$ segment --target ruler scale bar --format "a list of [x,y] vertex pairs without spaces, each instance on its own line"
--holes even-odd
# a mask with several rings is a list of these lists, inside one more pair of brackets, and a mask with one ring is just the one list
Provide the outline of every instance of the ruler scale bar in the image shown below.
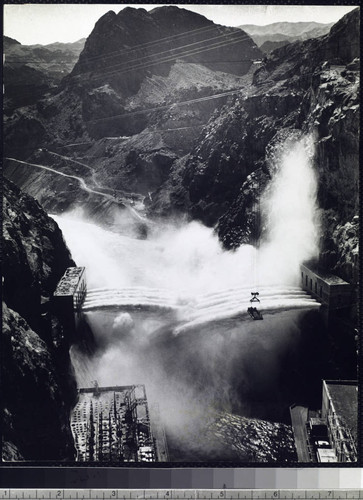
[[156,490],[126,489],[25,489],[2,489],[0,492],[0,499],[25,500],[92,500],[96,499],[109,500],[132,500],[136,499],[149,500],[216,500],[220,499],[229,500],[255,500],[259,499],[270,500],[296,500],[300,499],[311,500],[315,499],[324,500],[359,499],[363,499],[363,489],[294,489],[225,489],[221,490],[215,489],[160,489]]

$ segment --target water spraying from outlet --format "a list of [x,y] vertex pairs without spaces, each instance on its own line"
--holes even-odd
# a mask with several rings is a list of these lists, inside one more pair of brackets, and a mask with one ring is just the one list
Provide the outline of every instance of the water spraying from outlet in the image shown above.
[[279,275],[279,282],[294,284],[298,283],[299,267],[302,262],[316,256],[318,252],[318,240],[319,224],[316,205],[317,185],[316,175],[312,165],[314,153],[314,146],[313,135],[303,136],[300,140],[288,139],[281,144],[277,143],[270,153],[270,167],[273,173],[273,178],[262,198],[261,204],[262,216],[266,229],[266,238],[261,250],[260,260],[261,266],[261,275],[268,279],[272,271]]
[[[224,251],[212,230],[195,221],[187,224],[164,223],[155,227],[145,241],[112,232],[82,220],[78,213],[55,216],[76,263],[87,268],[88,293],[84,308],[84,313],[100,347],[98,353],[91,358],[74,348],[71,354],[80,386],[89,386],[96,378],[101,385],[145,384],[149,400],[160,405],[162,417],[168,434],[179,444],[185,435],[194,435],[215,409],[266,418],[281,418],[280,408],[287,404],[281,385],[284,358],[290,363],[291,354],[296,352],[300,336],[299,323],[302,313],[319,308],[318,304],[299,288],[299,264],[315,255],[317,248],[317,232],[315,198],[316,182],[312,166],[313,142],[312,137],[277,144],[269,161],[273,179],[260,202],[265,229],[259,250],[247,244],[232,252]],[[265,320],[258,322],[251,321],[246,311],[255,282],[255,271],[251,265],[257,262],[259,267],[259,291]]]

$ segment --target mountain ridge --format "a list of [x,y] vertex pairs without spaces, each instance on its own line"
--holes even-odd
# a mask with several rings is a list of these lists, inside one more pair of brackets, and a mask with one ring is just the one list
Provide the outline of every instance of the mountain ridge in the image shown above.
[[[90,71],[97,74],[98,70],[112,70],[103,74],[103,81],[107,81],[115,88],[119,87],[123,95],[130,95],[136,92],[147,71],[165,76],[177,58],[181,58],[186,62],[201,63],[215,70],[230,72],[239,75],[245,73],[251,65],[250,61],[242,62],[228,50],[233,47],[238,55],[239,50],[249,51],[256,58],[260,57],[260,52],[248,36],[236,28],[229,28],[218,25],[200,15],[187,10],[169,6],[154,9],[148,12],[143,9],[125,8],[116,15],[112,10],[105,14],[96,24],[88,39],[76,65],[69,78]],[[133,33],[139,33],[136,41]],[[118,77],[121,71],[123,81]],[[170,23],[170,15],[174,20]],[[131,62],[131,68],[127,67]]]
[[[314,21],[310,22],[278,22],[265,25],[255,25],[251,24],[238,26],[249,34],[260,48],[266,43],[270,42],[282,42],[291,43],[304,40],[311,38],[316,38],[327,34],[334,23],[318,23]],[[267,52],[266,47],[265,48],[264,52]]]
[[61,80],[65,75],[71,71],[83,47],[85,39],[81,39],[73,43],[55,43],[44,45],[39,44],[29,45],[24,45],[17,41],[8,37],[4,36],[3,40],[5,60],[3,70],[5,91],[4,106],[4,110],[5,114],[9,115],[17,108],[22,106],[31,105],[48,93],[54,92]]

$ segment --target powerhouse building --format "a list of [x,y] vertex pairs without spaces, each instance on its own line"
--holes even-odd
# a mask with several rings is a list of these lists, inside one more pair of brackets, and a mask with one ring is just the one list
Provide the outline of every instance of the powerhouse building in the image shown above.
[[76,460],[83,462],[145,462],[168,461],[165,435],[161,429],[160,423],[152,429],[145,389],[144,385],[101,387],[96,382],[93,388],[79,388],[79,400],[71,415],[71,427],[77,452]]
[[54,297],[56,300],[59,308],[69,309],[72,311],[78,311],[82,305],[87,292],[85,267],[68,267],[58,284],[54,293]]
[[352,302],[352,296],[354,289],[352,285],[340,278],[332,274],[324,272],[312,266],[306,264],[300,265],[301,277],[301,287],[311,295],[330,309],[349,307]]

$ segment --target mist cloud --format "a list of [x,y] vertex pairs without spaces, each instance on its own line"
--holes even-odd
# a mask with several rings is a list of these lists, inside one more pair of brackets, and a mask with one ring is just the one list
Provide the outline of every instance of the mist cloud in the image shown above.
[[[159,404],[163,422],[174,443],[189,447],[206,448],[206,443],[196,443],[199,430],[207,425],[216,410],[263,418],[281,418],[281,410],[287,403],[285,390],[281,388],[284,366],[297,354],[300,337],[298,324],[301,310],[320,307],[313,299],[308,298],[298,286],[300,263],[317,252],[316,182],[312,164],[313,156],[312,137],[306,137],[297,141],[281,144],[274,154],[273,179],[261,202],[267,232],[259,250],[245,244],[234,252],[224,252],[213,230],[195,222],[175,225],[171,223],[155,226],[146,240],[135,239],[88,223],[77,214],[56,217],[77,264],[86,266],[89,292],[85,306],[85,314],[101,349],[91,360],[73,348],[71,353],[80,386],[89,386],[96,378],[101,386],[114,385],[145,384],[149,402]],[[260,293],[262,311],[269,316],[263,321],[252,321],[246,313],[251,293],[257,285]],[[258,282],[256,282],[256,264],[258,268]]]

